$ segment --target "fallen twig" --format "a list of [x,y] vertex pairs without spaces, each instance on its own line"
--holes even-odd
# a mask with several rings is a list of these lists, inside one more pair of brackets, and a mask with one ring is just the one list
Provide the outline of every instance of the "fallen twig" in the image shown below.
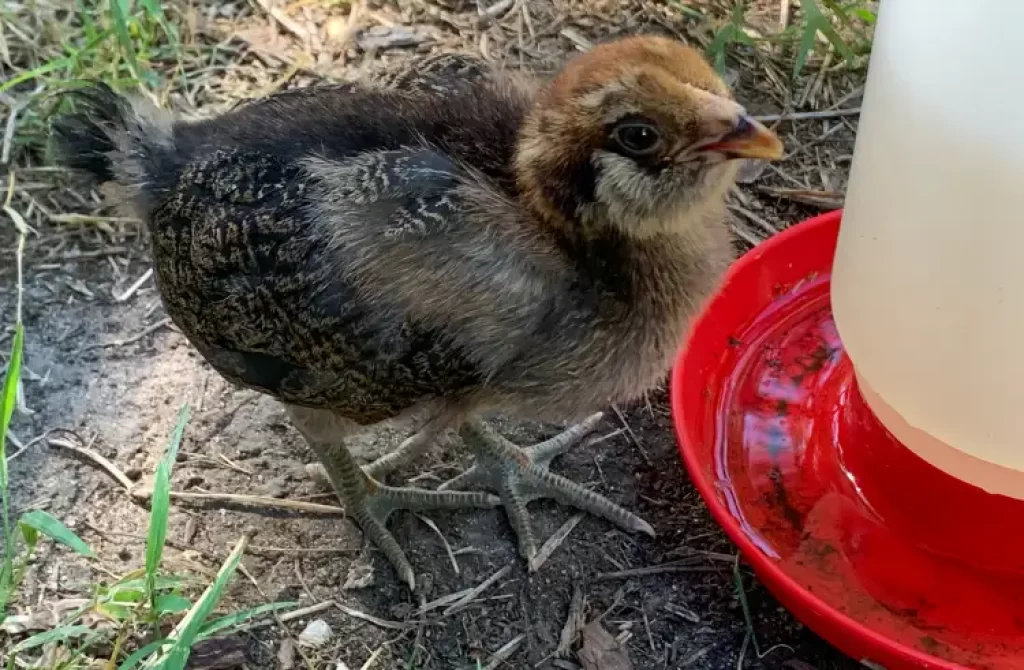
[[83,456],[90,460],[113,477],[127,491],[131,491],[134,484],[120,469],[109,460],[97,452],[89,448],[76,445],[68,440],[60,438],[53,438],[48,440],[49,445],[66,449]]
[[755,119],[763,123],[767,123],[783,121],[830,119],[842,117],[859,115],[861,111],[860,107],[854,108],[801,112],[756,116]]
[[686,565],[672,564],[670,565],[654,566],[601,573],[595,576],[596,580],[600,581],[638,577],[650,576],[676,572],[683,573],[716,572],[722,569],[714,566]]
[[165,318],[145,328],[134,335],[124,338],[117,339],[112,341],[88,345],[79,349],[77,353],[81,353],[95,349],[111,347],[120,347],[130,345],[163,328],[172,324],[171,318]]
[[484,670],[495,670],[505,662],[520,645],[525,639],[525,634],[520,634],[504,645],[492,655]]
[[149,268],[144,274],[122,293],[114,296],[114,300],[119,303],[124,302],[131,298],[150,278],[153,274],[153,268]]
[[[172,500],[181,501],[194,501],[208,503],[220,503],[249,505],[261,507],[276,508],[336,516],[345,516],[345,511],[342,507],[260,496],[240,494],[210,493],[203,493],[171,491],[170,496]],[[134,497],[148,500],[151,492],[145,491],[132,492]]]
[[334,604],[338,609],[348,615],[368,622],[383,628],[405,631],[416,627],[412,624],[396,621],[386,620],[355,609],[341,603],[335,601]]
[[496,582],[508,574],[512,570],[512,565],[506,565],[477,586],[471,589],[461,598],[446,609],[443,615],[447,616],[462,609],[476,598],[482,593]]
[[765,187],[758,187],[758,192],[770,196],[824,209],[837,209],[842,207],[844,203],[844,194],[832,191],[805,189],[796,189]]
[[532,572],[538,571],[550,557],[565,540],[583,517],[583,513],[577,513],[568,519],[543,545],[531,561],[529,567]]

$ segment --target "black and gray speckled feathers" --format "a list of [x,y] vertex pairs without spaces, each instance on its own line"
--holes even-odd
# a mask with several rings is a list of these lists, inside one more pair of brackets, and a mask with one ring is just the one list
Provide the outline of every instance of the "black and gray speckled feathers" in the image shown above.
[[[610,79],[599,86],[573,72],[573,81],[549,84],[495,71],[469,58],[441,59],[421,73],[398,75],[385,86],[349,85],[285,93],[244,104],[216,118],[195,122],[167,120],[98,86],[79,96],[83,108],[54,126],[66,162],[120,185],[149,229],[158,285],[169,315],[209,362],[228,378],[296,405],[327,408],[361,423],[379,421],[432,398],[461,404],[468,410],[498,408],[539,418],[563,419],[635,397],[663,376],[694,309],[731,257],[720,201],[734,173],[720,164],[676,169],[676,154],[643,163],[632,177],[609,146],[599,114],[626,108],[672,113],[688,124],[697,112],[716,117],[707,131],[685,125],[687,139],[713,133],[741,111],[708,68],[696,77],[660,68],[651,79],[675,77],[684,83],[673,93],[642,79],[652,49],[676,48],[654,41],[615,55],[614,67],[597,57],[592,67]],[[702,189],[683,198],[621,204],[609,200],[642,188],[680,187],[683,174]],[[543,173],[572,191],[554,201],[523,176]]]

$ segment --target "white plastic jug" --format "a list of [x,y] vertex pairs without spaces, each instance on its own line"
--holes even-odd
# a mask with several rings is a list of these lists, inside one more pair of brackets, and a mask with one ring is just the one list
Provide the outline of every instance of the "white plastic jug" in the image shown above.
[[901,442],[938,468],[989,491],[1024,499],[1024,80],[1017,43],[1024,20],[1024,3],[1005,0],[882,0],[832,279],[832,300],[838,330],[857,372],[863,394],[882,422]]

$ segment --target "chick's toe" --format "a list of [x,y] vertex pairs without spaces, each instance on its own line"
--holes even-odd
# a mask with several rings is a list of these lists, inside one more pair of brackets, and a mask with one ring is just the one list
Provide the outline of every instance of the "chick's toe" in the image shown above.
[[498,493],[518,539],[521,555],[530,562],[530,570],[536,570],[537,541],[526,506],[530,501],[549,497],[608,520],[628,531],[655,535],[653,528],[640,517],[569,479],[551,472],[548,467],[552,460],[585,440],[596,428],[604,415],[597,413],[546,441],[521,449],[481,421],[473,420],[464,424],[459,433],[463,440],[477,455],[476,463],[464,473],[441,485],[439,492],[481,486]]

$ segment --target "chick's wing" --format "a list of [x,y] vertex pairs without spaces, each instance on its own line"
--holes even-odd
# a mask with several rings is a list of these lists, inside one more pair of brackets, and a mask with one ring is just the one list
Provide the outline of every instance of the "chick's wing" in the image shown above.
[[512,357],[552,307],[553,284],[560,280],[557,268],[522,228],[515,208],[505,198],[435,149],[403,148],[331,160],[314,156],[283,159],[264,152],[240,149],[220,150],[189,162],[152,211],[151,225],[158,280],[169,313],[211,364],[230,379],[296,404],[331,407],[363,422],[383,419],[427,397],[456,395],[478,385]]

